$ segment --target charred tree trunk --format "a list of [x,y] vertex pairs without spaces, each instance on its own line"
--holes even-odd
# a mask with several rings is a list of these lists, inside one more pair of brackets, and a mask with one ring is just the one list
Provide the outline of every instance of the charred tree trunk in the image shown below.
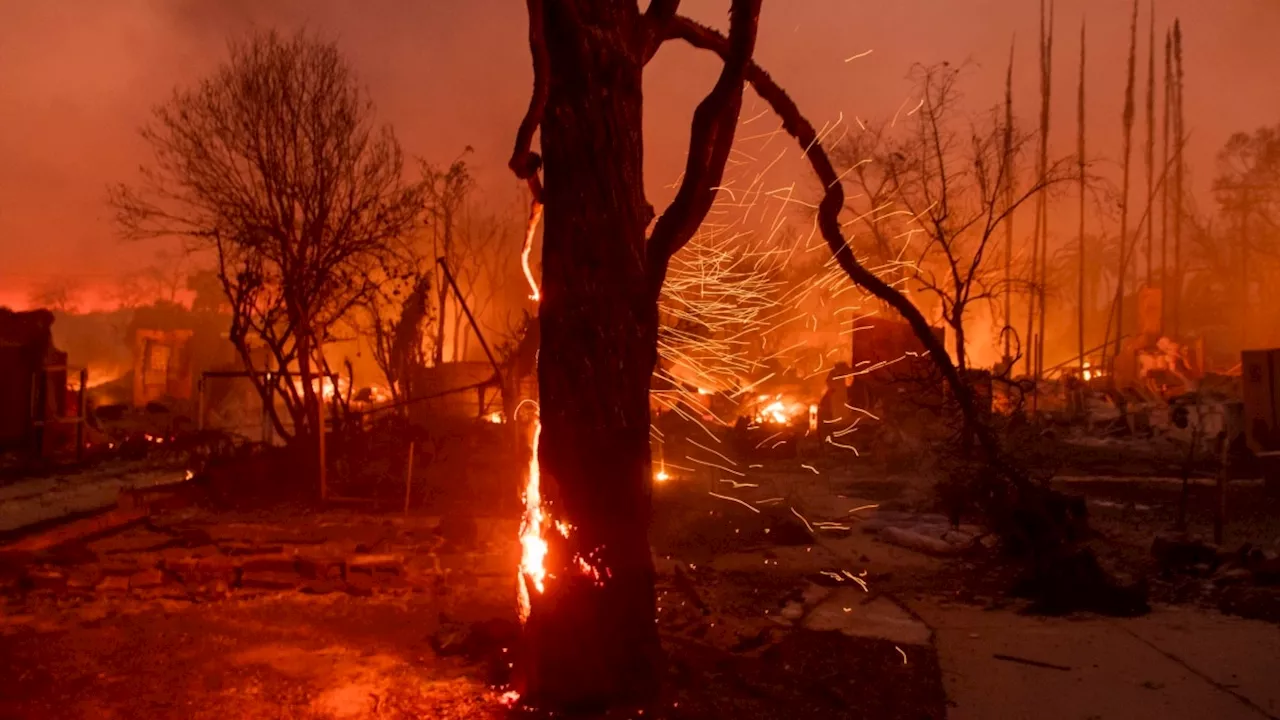
[[[642,54],[631,36],[640,21],[635,3],[549,0],[533,22],[543,21],[549,68],[541,141],[545,170],[542,200],[545,204],[538,372],[541,428],[538,456],[545,499],[555,516],[573,527],[568,537],[548,532],[547,572],[554,577],[544,593],[531,599],[519,687],[527,704],[557,707],[591,706],[648,694],[656,684],[660,649],[655,621],[654,569],[647,540],[651,500],[649,386],[657,355],[657,304],[645,267],[645,232],[653,212],[644,198],[642,123]],[[581,558],[607,578],[602,584],[575,566]]]
[[[658,681],[660,649],[656,625],[655,579],[648,535],[651,506],[649,383],[657,360],[658,297],[670,257],[688,242],[712,205],[732,144],[741,105],[745,69],[753,50],[761,0],[733,0],[730,22],[734,50],[715,86],[695,111],[685,178],[672,204],[645,237],[654,213],[644,196],[642,75],[679,3],[657,0],[641,15],[636,3],[593,0],[528,0],[535,77],[533,101],[518,134],[511,166],[545,206],[538,371],[541,403],[537,455],[541,501],[555,529],[544,534],[546,582],[530,593],[517,684],[525,703],[557,710],[589,709],[652,695]],[[540,124],[542,158],[529,151],[533,132]]]

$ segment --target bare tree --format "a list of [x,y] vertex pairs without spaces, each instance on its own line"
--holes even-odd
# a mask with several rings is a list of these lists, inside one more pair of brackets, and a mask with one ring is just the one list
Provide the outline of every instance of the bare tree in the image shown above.
[[122,276],[112,294],[118,306],[124,308],[132,308],[159,302],[172,304],[177,302],[179,292],[184,288],[187,278],[187,268],[190,258],[186,252],[157,251],[154,262],[141,269]]
[[57,312],[73,314],[80,311],[83,294],[83,288],[79,281],[64,276],[50,278],[33,287],[28,294],[28,302],[35,308],[42,308]]
[[874,241],[880,263],[898,262],[902,275],[938,301],[942,318],[953,334],[953,356],[961,372],[968,367],[966,344],[966,313],[978,303],[992,303],[1002,294],[1003,277],[994,245],[997,233],[1012,212],[1047,189],[1073,177],[1070,159],[1058,160],[1010,194],[1010,175],[1017,158],[1033,149],[1036,137],[1006,125],[1005,111],[1000,107],[976,118],[965,117],[959,110],[961,69],[946,65],[915,67],[913,74],[921,103],[906,121],[888,122],[870,128],[839,154],[850,169],[847,178],[861,190],[850,209]]
[[[476,185],[464,160],[458,158],[445,169],[423,162],[422,169],[428,210],[427,215],[428,241],[432,260],[443,259],[455,273],[461,259],[467,254],[457,239],[457,230],[463,208]],[[436,273],[434,329],[431,341],[432,365],[439,365],[445,361],[446,332],[451,314],[448,310],[451,288],[440,273]],[[462,155],[468,154],[473,150],[468,146]]]
[[[173,236],[216,254],[218,276],[233,312],[230,336],[281,436],[316,437],[320,415],[319,373],[329,374],[321,349],[344,317],[373,290],[376,264],[391,242],[409,232],[421,214],[422,186],[404,181],[401,149],[390,127],[375,125],[373,108],[336,45],[300,32],[287,38],[271,30],[231,44],[229,61],[195,87],[177,90],[142,133],[154,153],[136,185],[115,187],[112,196],[122,231],[129,237]],[[277,398],[287,408],[293,428],[286,428],[275,409]]]

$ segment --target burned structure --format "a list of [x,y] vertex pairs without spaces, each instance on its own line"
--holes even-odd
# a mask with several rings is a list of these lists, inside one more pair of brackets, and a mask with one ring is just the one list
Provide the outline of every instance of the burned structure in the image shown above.
[[54,346],[52,336],[53,314],[45,309],[19,313],[0,307],[0,450],[34,450],[41,453],[45,445],[54,441],[52,435],[42,432],[48,421],[66,416],[67,410],[67,355]]

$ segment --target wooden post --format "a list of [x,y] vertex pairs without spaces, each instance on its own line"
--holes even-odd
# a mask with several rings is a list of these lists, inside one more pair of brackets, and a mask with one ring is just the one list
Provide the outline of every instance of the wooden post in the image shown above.
[[203,432],[205,424],[205,378],[203,373],[197,384],[198,402],[198,406],[197,411],[198,415],[197,420],[197,429]]
[[318,400],[317,405],[318,420],[317,427],[317,446],[318,450],[320,499],[323,503],[328,498],[325,437],[325,404],[323,396],[323,378],[321,384],[321,396]]
[[1230,449],[1233,435],[1229,421],[1224,435],[1217,489],[1217,500],[1214,517],[1214,543],[1221,546],[1224,540],[1224,531],[1225,527],[1227,484],[1230,471]]
[[77,464],[83,460],[84,452],[84,428],[87,417],[87,409],[86,405],[87,393],[87,369],[81,369],[79,375],[78,408],[78,420],[76,428],[76,458]]
[[405,518],[409,514],[411,495],[411,488],[413,471],[415,443],[411,440],[409,444],[405,480],[405,491],[404,512]]

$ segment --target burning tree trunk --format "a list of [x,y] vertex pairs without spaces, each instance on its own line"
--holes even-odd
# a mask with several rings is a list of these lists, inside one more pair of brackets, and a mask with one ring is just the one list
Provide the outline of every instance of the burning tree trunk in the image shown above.
[[[541,438],[538,453],[544,499],[573,530],[569,538],[550,536],[545,569],[555,577],[530,609],[528,653],[523,664],[526,699],[539,703],[627,694],[653,684],[658,650],[652,568],[648,545],[650,493],[648,388],[656,356],[657,309],[644,262],[645,231],[651,214],[643,193],[641,120],[643,61],[628,36],[637,20],[615,6],[549,1],[544,13],[550,74],[541,142],[546,164],[539,368]],[[599,586],[590,575],[571,571],[575,559],[589,556],[608,581]]]
[[[541,407],[526,503],[525,554],[521,575],[525,640],[518,670],[518,687],[526,703],[552,708],[590,707],[649,695],[657,684],[659,663],[654,573],[648,541],[651,494],[649,384],[657,357],[658,295],[670,257],[690,239],[711,205],[729,153],[741,104],[744,68],[753,48],[761,0],[734,0],[730,25],[735,51],[715,87],[695,112],[686,177],[670,208],[644,237],[654,211],[643,195],[642,74],[678,4],[656,0],[643,15],[635,3],[592,0],[529,0],[530,38],[535,70],[534,98],[519,132],[511,166],[545,206],[538,371]],[[543,159],[529,151],[532,133],[540,124],[546,186],[537,179]]]

